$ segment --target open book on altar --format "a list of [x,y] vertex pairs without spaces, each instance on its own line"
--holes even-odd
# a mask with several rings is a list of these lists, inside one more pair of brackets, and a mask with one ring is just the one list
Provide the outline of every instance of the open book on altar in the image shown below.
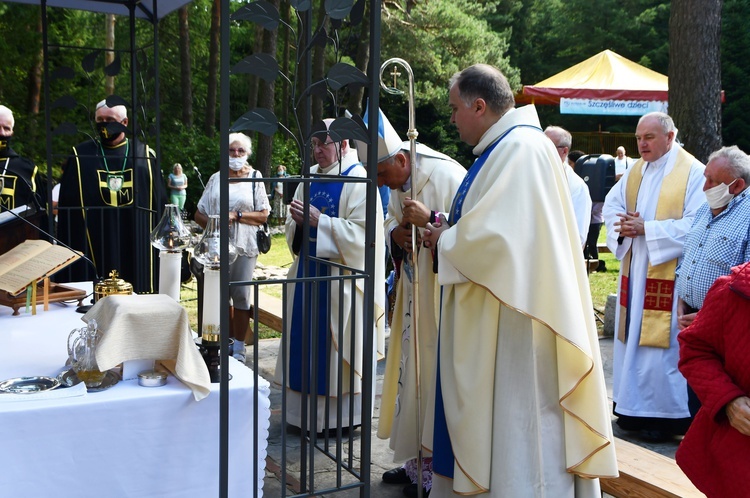
[[12,295],[17,295],[24,291],[30,284],[48,277],[81,257],[76,252],[59,245],[55,245],[43,240],[27,240],[0,256],[0,290],[6,291]]

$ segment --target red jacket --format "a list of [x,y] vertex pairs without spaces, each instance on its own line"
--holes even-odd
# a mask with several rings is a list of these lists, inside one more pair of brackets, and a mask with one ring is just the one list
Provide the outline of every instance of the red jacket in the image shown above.
[[693,323],[679,334],[680,352],[679,368],[701,401],[702,405],[676,454],[676,461],[697,488],[710,497],[750,497],[750,437],[743,435],[729,424],[725,411],[726,404],[738,397],[750,395],[750,262],[732,269],[731,274],[717,279],[707,295],[702,308]]

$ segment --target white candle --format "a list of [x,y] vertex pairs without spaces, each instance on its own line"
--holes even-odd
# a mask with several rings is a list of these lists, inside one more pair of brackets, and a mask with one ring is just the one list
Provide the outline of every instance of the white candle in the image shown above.
[[220,311],[220,271],[217,269],[210,269],[206,266],[204,269],[203,311],[202,316],[202,337],[204,341],[208,341],[219,342]]
[[159,255],[160,259],[159,284],[159,293],[168,295],[178,302],[180,301],[180,273],[182,257],[182,253],[178,252],[160,251]]

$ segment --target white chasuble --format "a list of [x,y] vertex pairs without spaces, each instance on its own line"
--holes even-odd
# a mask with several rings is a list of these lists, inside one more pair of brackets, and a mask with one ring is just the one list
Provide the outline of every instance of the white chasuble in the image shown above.
[[[308,428],[313,427],[313,411],[317,413],[315,427],[316,431],[361,423],[363,360],[365,333],[374,334],[372,393],[374,400],[376,360],[382,358],[384,352],[385,290],[385,251],[382,224],[376,223],[374,291],[374,315],[366,327],[362,315],[364,304],[364,279],[358,279],[353,287],[349,279],[340,284],[335,281],[331,284],[328,322],[331,353],[327,358],[330,383],[326,386],[329,396],[310,394],[308,402],[310,417]],[[361,270],[365,270],[366,183],[343,183],[338,204],[338,217],[321,214],[317,229],[316,256]],[[325,170],[312,166],[311,174],[338,175],[348,171],[349,177],[365,177],[368,172],[358,163],[355,151],[351,150],[348,154]],[[287,367],[287,423],[301,428],[302,418],[301,409],[302,397],[299,391],[290,388]],[[302,285],[287,286],[287,318],[294,315],[295,292],[302,292]],[[296,230],[301,230],[288,213],[286,223],[286,236],[288,245],[291,251]],[[284,382],[282,356],[279,352],[274,381],[281,386]],[[289,278],[296,278],[300,257],[296,256],[289,270]],[[384,219],[379,194],[376,200],[378,219]],[[286,345],[286,359],[290,357],[290,340],[284,339],[281,346]],[[343,359],[341,370],[342,386],[338,386],[339,356]],[[301,183],[295,194],[295,199],[302,199],[303,189]],[[337,419],[337,404],[342,406],[342,418]],[[354,385],[350,390],[349,377],[353,369]],[[330,275],[339,275],[339,270],[332,267]],[[354,411],[350,414],[350,397],[353,398]],[[343,342],[339,339],[339,329],[344,331]],[[343,391],[341,399],[336,398],[339,388]],[[319,372],[326,368],[321,364]],[[317,344],[324,349],[326,344]],[[318,310],[324,314],[328,310]],[[291,326],[291,318],[286,327]],[[326,408],[329,416],[326,421]]]
[[[418,257],[419,276],[418,335],[421,403],[418,411],[417,400],[417,380],[414,337],[412,328],[413,314],[413,286],[407,271],[403,267],[396,288],[396,302],[393,314],[383,387],[377,436],[383,439],[390,438],[390,446],[394,451],[394,461],[399,462],[417,457],[420,439],[418,432],[422,429],[425,416],[429,408],[428,401],[434,382],[434,373],[436,360],[437,326],[439,311],[439,288],[436,275],[433,271],[433,257],[428,248],[421,248]],[[418,143],[418,177],[415,190],[417,199],[431,210],[447,213],[457,190],[466,172],[460,164]],[[401,224],[403,200],[411,195],[411,190],[394,189],[391,193],[385,225],[386,241],[390,244],[390,231]]]
[[492,149],[465,194],[460,216],[438,239],[439,281],[443,285],[439,339],[439,390],[453,459],[446,473],[438,470],[444,443],[437,407],[429,423],[435,427],[433,446],[433,496],[474,495],[486,497],[527,496],[585,496],[598,489],[597,477],[617,475],[610,416],[589,287],[567,182],[554,146],[544,137],[533,105],[510,111],[487,131],[473,151],[479,156],[508,132]]

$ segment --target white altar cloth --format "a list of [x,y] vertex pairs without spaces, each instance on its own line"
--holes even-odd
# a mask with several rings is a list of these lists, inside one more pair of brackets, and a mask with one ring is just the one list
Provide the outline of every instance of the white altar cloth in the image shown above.
[[[64,498],[110,497],[165,498],[207,498],[219,495],[219,384],[212,384],[211,395],[199,402],[195,402],[189,388],[170,375],[166,386],[154,388],[140,387],[136,380],[122,381],[107,390],[75,397],[14,402],[4,402],[0,393],[0,497],[35,498],[52,496]],[[70,330],[85,326],[73,304],[66,307],[53,303],[46,313],[39,307],[36,317],[27,312],[14,317],[10,308],[0,307],[0,381],[13,377],[43,375],[53,376],[60,372],[67,358],[66,340]],[[229,384],[229,496],[253,496],[253,444],[254,440],[253,401],[254,374],[252,370],[229,357],[229,368],[233,378]],[[270,384],[259,376],[257,489],[262,493],[270,413]]]

